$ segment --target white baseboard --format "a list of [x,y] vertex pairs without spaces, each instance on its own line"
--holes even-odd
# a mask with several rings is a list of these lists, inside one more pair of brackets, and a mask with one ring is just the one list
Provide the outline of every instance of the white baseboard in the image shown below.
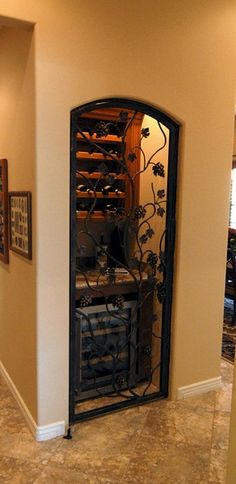
[[194,396],[202,394],[210,391],[219,389],[222,385],[221,376],[207,380],[198,382],[197,383],[181,387],[177,389],[177,400],[184,399]]
[[57,422],[48,425],[42,426],[38,426],[32,416],[27,406],[21,396],[4,366],[0,360],[0,373],[8,386],[20,409],[34,437],[38,441],[43,441],[55,438],[56,437],[61,436],[65,434],[65,421]]
[[38,442],[47,440],[62,436],[65,434],[65,423],[66,422],[63,421],[59,422],[55,422],[51,424],[42,426],[36,426],[35,433],[35,437]]

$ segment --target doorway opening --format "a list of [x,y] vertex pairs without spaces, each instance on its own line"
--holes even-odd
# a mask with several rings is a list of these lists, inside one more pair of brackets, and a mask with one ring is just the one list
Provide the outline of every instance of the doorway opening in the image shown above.
[[71,274],[70,327],[70,423],[167,396],[170,352],[170,332],[175,226],[175,213],[178,139],[179,125],[164,113],[144,103],[125,99],[104,99],[73,109],[71,113]]

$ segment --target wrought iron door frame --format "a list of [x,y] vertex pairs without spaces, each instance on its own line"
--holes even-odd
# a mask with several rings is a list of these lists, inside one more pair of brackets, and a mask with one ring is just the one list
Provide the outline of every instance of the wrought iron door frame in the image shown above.
[[[170,331],[173,276],[174,260],[176,195],[179,124],[164,113],[158,109],[142,102],[121,98],[108,98],[91,102],[75,108],[71,111],[71,124],[70,128],[71,132],[70,165],[70,214],[70,337],[69,388],[69,420],[70,424],[91,418],[127,407],[137,405],[168,396],[169,371],[170,349]],[[162,330],[162,360],[160,380],[160,391],[155,393],[124,401],[104,407],[102,413],[100,408],[78,414],[75,413],[75,342],[75,329],[74,318],[76,307],[76,290],[75,286],[76,270],[76,220],[74,215],[76,208],[76,163],[75,154],[76,148],[75,144],[76,136],[76,120],[81,114],[103,108],[112,108],[131,109],[136,110],[157,120],[169,129],[169,134],[168,169],[167,186],[167,196],[168,200],[166,218],[166,233],[165,250],[168,255],[166,270],[166,295],[162,318],[163,325]]]

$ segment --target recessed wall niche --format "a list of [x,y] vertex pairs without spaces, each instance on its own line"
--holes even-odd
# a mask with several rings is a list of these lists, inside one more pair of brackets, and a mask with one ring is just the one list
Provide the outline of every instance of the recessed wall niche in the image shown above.
[[119,409],[167,396],[170,349],[170,334],[175,218],[178,125],[164,113],[143,103],[124,99],[107,99],[88,104],[74,109],[71,113],[71,308],[70,335],[70,421],[74,422]]

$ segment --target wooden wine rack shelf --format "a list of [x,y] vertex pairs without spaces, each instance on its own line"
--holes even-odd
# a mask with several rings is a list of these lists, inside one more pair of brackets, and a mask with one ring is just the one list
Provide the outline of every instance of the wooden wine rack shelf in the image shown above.
[[[122,120],[119,116],[121,110],[112,108],[107,110],[99,109],[82,114],[78,125],[81,131],[75,133],[76,141],[76,147],[75,154],[77,161],[76,181],[78,180],[77,185],[84,185],[92,191],[87,192],[76,189],[77,206],[76,219],[81,220],[88,219],[92,221],[96,220],[97,222],[106,220],[112,211],[107,211],[107,204],[111,204],[115,213],[117,208],[126,210],[130,210],[131,198],[134,205],[139,199],[139,188],[137,177],[135,179],[135,201],[132,197],[132,189],[128,173],[132,176],[139,171],[140,161],[138,152],[134,161],[130,160],[128,155],[132,151],[133,147],[138,145],[143,115],[142,113],[136,114],[132,111],[128,112],[128,121],[135,115],[134,120],[127,129],[127,120]],[[110,131],[107,136],[97,136],[96,130],[101,120],[108,122],[108,128]],[[94,213],[89,213],[85,206],[92,204],[84,201],[94,202]],[[107,185],[111,185],[114,190],[117,189],[118,193],[112,191],[105,193],[103,189]],[[115,126],[119,122],[119,133]],[[99,185],[101,179],[103,184]],[[114,180],[109,180],[110,176]]]
[[104,211],[100,211],[98,210],[90,213],[87,211],[82,211],[80,210],[76,212],[76,219],[79,220],[90,219],[88,220],[94,221],[105,220],[105,215]]
[[86,139],[81,133],[77,133],[77,137],[76,135],[77,140],[86,142],[87,140],[97,144],[104,143],[120,143],[122,142],[122,138],[115,135],[108,135],[105,137],[97,137],[96,134],[90,135],[90,133],[85,131],[86,132],[83,132],[86,137]]
[[106,176],[112,177],[116,180],[118,181],[121,180],[126,180],[126,175],[122,174],[112,173],[109,172],[109,176],[108,174],[104,174],[100,172],[96,172],[90,173],[86,171],[77,171],[76,176],[76,178],[85,178],[83,177],[90,179],[104,179],[108,177]]
[[76,158],[82,160],[80,159],[87,160],[99,160],[97,161],[106,160],[111,161],[115,160],[119,161],[120,159],[117,155],[113,154],[109,155],[106,156],[105,154],[101,153],[90,153],[81,151],[77,151],[76,154]]
[[77,198],[91,198],[108,199],[113,198],[111,199],[121,198],[125,198],[125,194],[124,192],[118,193],[111,192],[106,194],[101,193],[103,192],[98,192],[91,190],[92,191],[88,193],[86,192],[82,192],[77,190],[76,193]]

